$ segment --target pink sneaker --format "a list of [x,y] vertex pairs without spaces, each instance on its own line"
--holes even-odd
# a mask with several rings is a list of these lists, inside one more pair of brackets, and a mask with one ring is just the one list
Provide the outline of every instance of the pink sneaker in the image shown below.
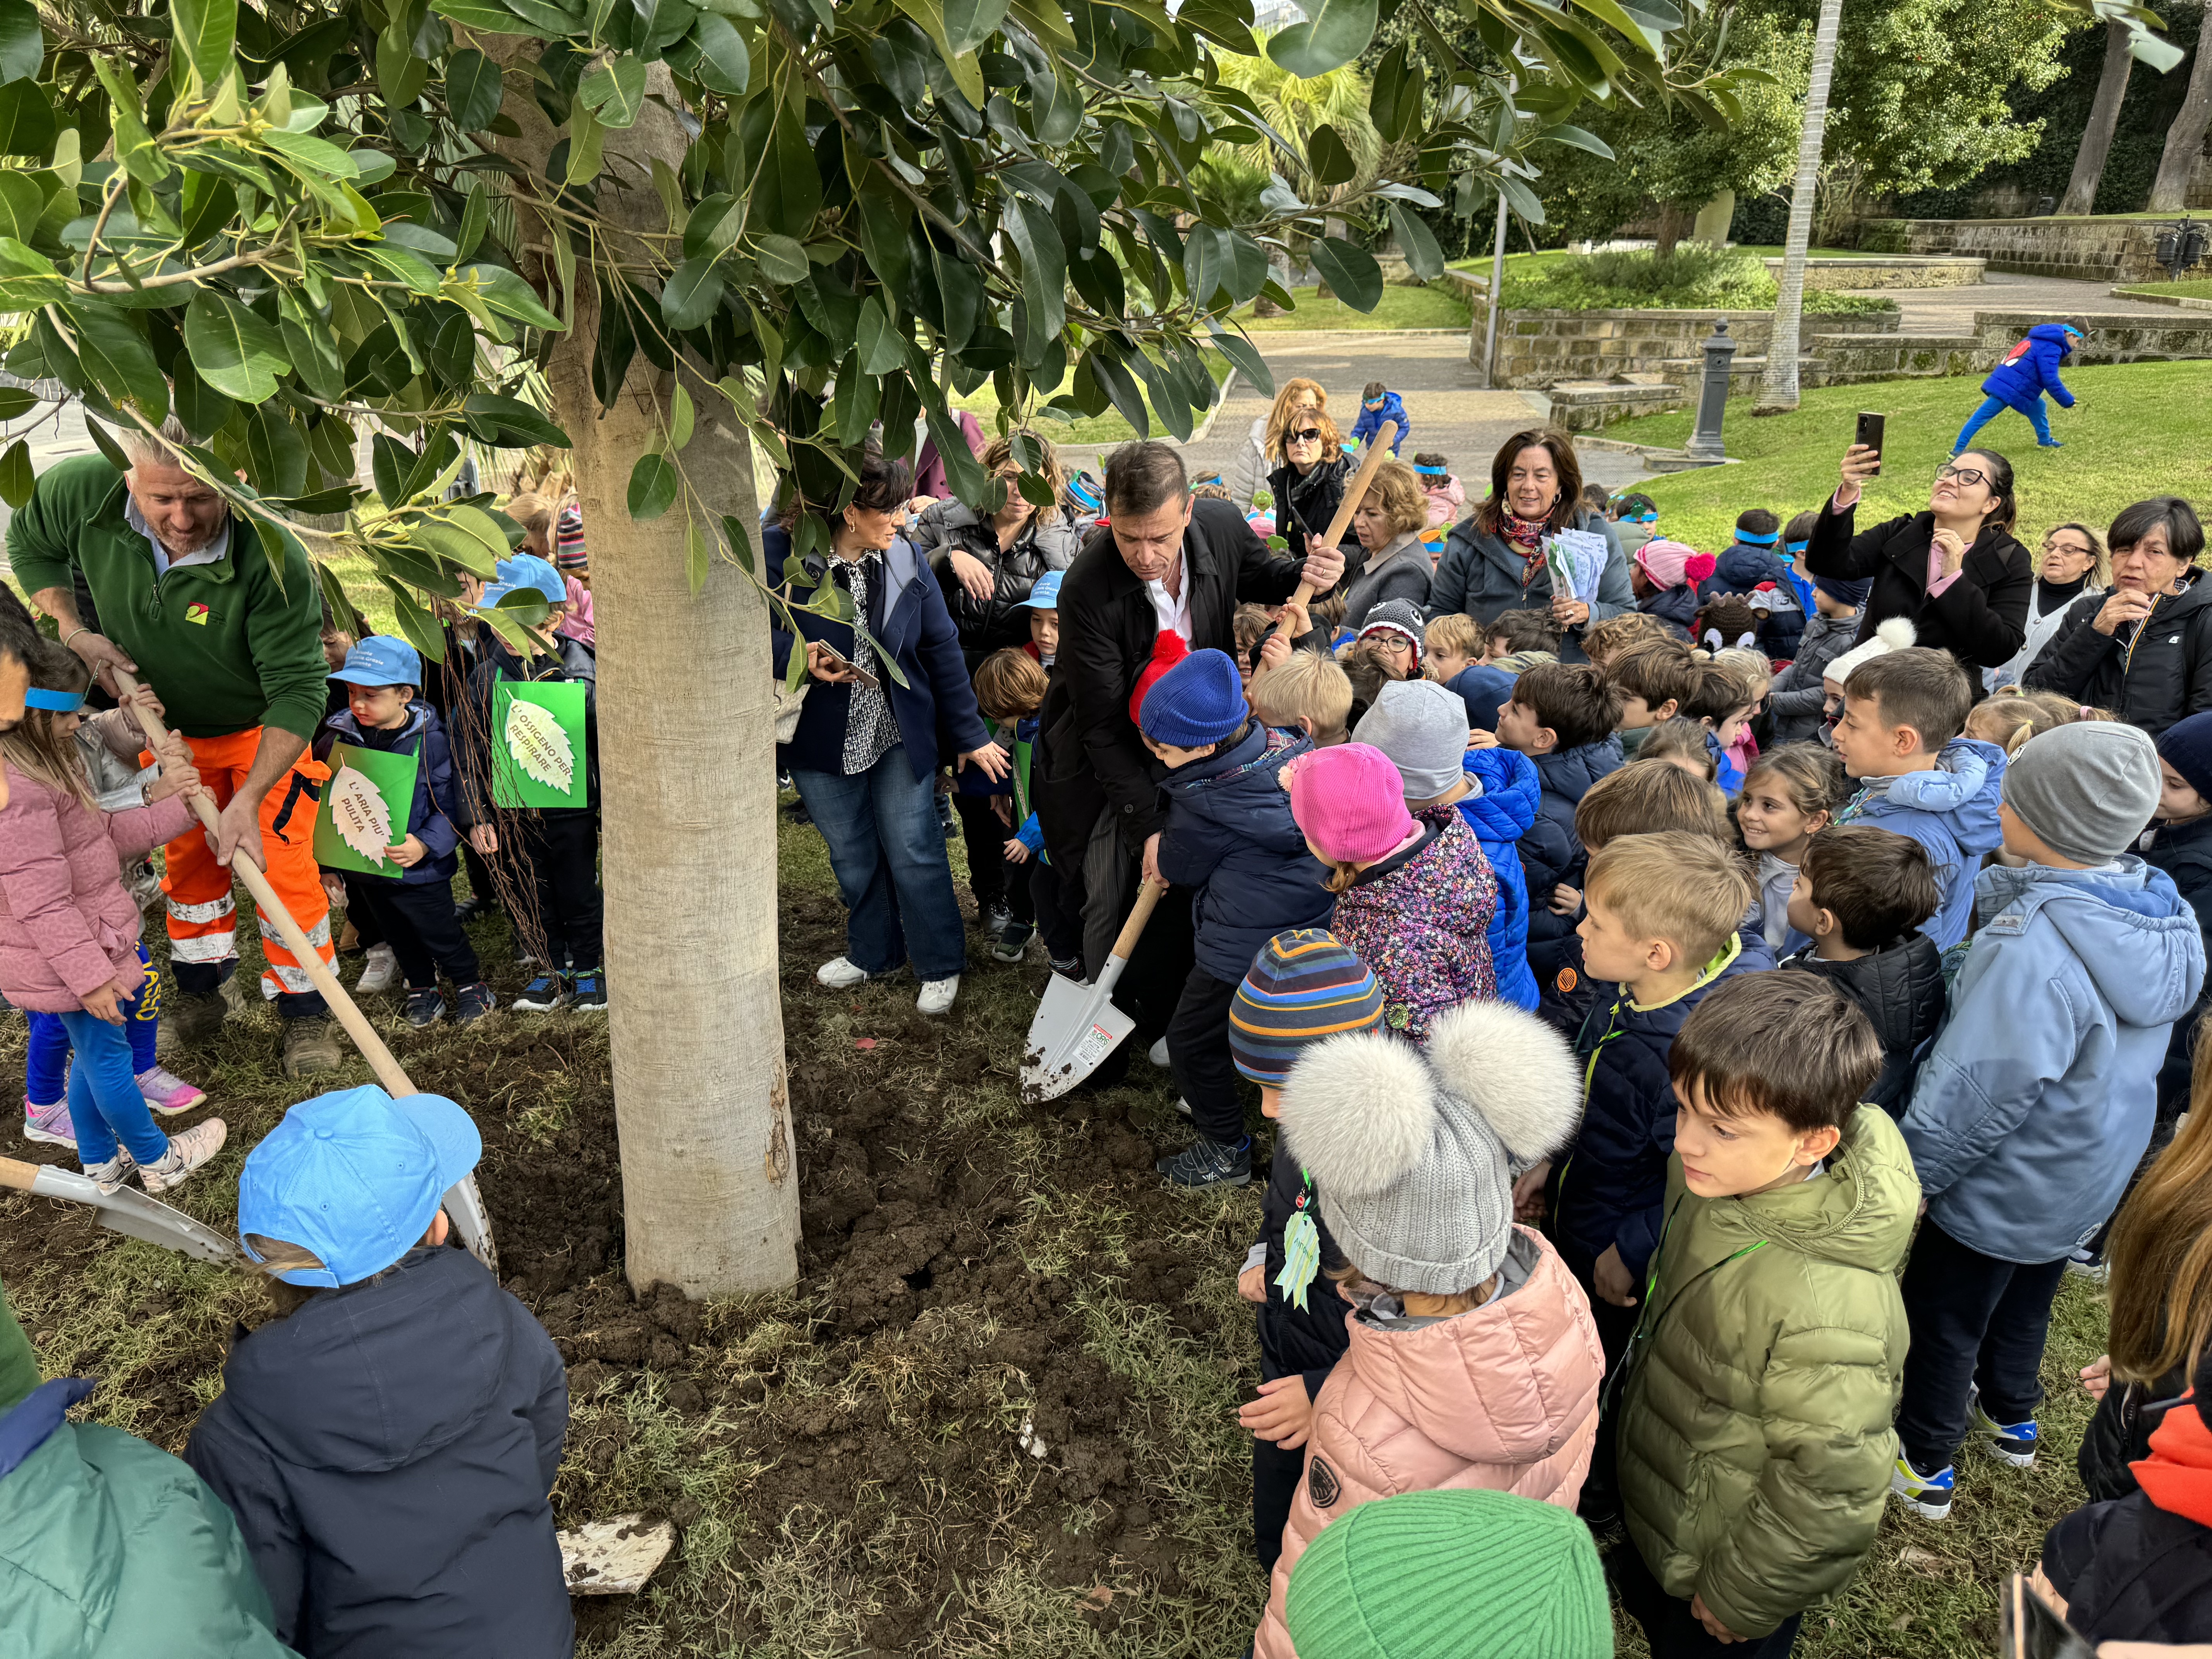
[[205,1103],[207,1097],[204,1091],[183,1080],[159,1065],[137,1075],[137,1082],[150,1109],[166,1115],[178,1115]]
[[50,1105],[39,1105],[26,1097],[24,1103],[25,1115],[23,1135],[27,1141],[76,1148],[76,1138],[65,1099]]

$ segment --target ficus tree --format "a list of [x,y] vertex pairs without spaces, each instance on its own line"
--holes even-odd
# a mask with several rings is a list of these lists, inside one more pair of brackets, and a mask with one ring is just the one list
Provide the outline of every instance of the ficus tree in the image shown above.
[[[597,611],[611,1036],[631,1279],[713,1294],[792,1279],[798,1208],[777,995],[769,621],[850,608],[823,573],[819,524],[799,518],[794,556],[773,588],[762,565],[755,455],[771,463],[781,495],[833,509],[871,433],[894,455],[934,434],[960,497],[988,507],[997,492],[956,436],[953,400],[990,385],[1035,497],[1054,421],[1108,411],[1184,436],[1214,395],[1208,352],[1271,384],[1231,313],[1271,287],[1270,254],[1294,233],[1338,295],[1364,309],[1381,297],[1376,262],[1299,198],[1288,177],[1341,182],[1340,134],[1284,135],[1220,68],[1257,50],[1244,0],[28,0],[0,3],[0,307],[18,318],[7,368],[69,387],[112,457],[115,428],[182,422],[179,462],[222,493],[271,556],[301,542],[322,568],[368,569],[419,650],[441,656],[429,601],[459,599],[519,536],[488,496],[446,502],[460,441],[568,450],[586,514]],[[1398,3],[1426,49],[1393,51],[1373,76],[1368,114],[1386,143],[1414,143],[1412,176],[1363,181],[1353,203],[1388,218],[1417,272],[1442,267],[1435,237],[1411,212],[1453,189],[1534,204],[1527,150],[1588,97],[1675,103],[1724,125],[1735,99],[1729,75],[1673,70],[1667,47],[1686,21],[1670,0],[1459,0],[1484,49],[1461,52],[1420,0]],[[1376,0],[1329,0],[1265,47],[1291,74],[1320,76],[1364,52],[1380,21]],[[1189,174],[1209,149],[1258,146],[1277,159],[1259,220],[1210,222]],[[21,448],[0,461],[0,492],[19,499],[30,482]],[[507,634],[539,619],[521,599],[483,615]]]

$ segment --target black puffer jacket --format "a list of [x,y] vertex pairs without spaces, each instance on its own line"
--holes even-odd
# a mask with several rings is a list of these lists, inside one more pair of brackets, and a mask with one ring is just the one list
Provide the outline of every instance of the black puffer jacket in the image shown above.
[[[2212,816],[2175,823],[2154,823],[2147,843],[2139,848],[2146,861],[2171,877],[2181,897],[2191,905],[2209,945],[2212,945]],[[2207,986],[2189,1013],[2174,1022],[2167,1055],[2158,1079],[2158,1115],[2161,1130],[2154,1138],[2154,1148],[2162,1142],[2166,1126],[2188,1108],[2197,1030],[2202,1017],[2212,1008],[2212,986]]]
[[[939,583],[970,673],[992,651],[1025,645],[1030,637],[1026,612],[1021,608],[1039,577],[1052,570],[1065,570],[1080,545],[1073,521],[1061,509],[1034,513],[1012,548],[1001,551],[996,530],[970,507],[955,499],[936,502],[916,518],[908,533],[913,547],[926,559]],[[949,555],[955,550],[968,553],[994,572],[994,592],[988,601],[976,601],[951,568]]]
[[1278,1127],[1269,1182],[1263,1198],[1263,1221],[1259,1243],[1265,1246],[1265,1303],[1257,1309],[1259,1336],[1263,1355],[1277,1374],[1304,1374],[1310,1398],[1316,1395],[1329,1370],[1346,1351],[1348,1340],[1345,1321],[1352,1308],[1326,1273],[1344,1264],[1345,1260],[1327,1224],[1316,1197],[1308,1206],[1319,1229],[1320,1267],[1308,1289],[1304,1310],[1295,1308],[1275,1281],[1285,1265],[1285,1232],[1304,1186],[1303,1167],[1287,1149],[1287,1138]]
[[1931,938],[1916,929],[1865,956],[1849,961],[1823,961],[1809,947],[1780,963],[1780,968],[1801,969],[1826,978],[1866,1013],[1883,1048],[1883,1068],[1863,1099],[1901,1118],[1909,1101],[1918,1059],[1942,1023],[1948,1000],[1940,953]]
[[2183,594],[2159,596],[2152,613],[2135,629],[2122,627],[2108,636],[2097,631],[2092,623],[2110,595],[2087,595],[2074,602],[2057,633],[2027,671],[2024,682],[2031,689],[2051,690],[2081,702],[2106,708],[2154,737],[2190,714],[2212,708],[2212,584],[2196,571]]
[[[1934,529],[1933,514],[1926,511],[1891,520],[1860,532],[1855,530],[1855,506],[1838,513],[1831,501],[1823,504],[1803,559],[1808,574],[1844,580],[1872,580],[1874,585],[1861,614],[1856,642],[1871,640],[1882,620],[1902,616],[1913,622],[1918,646],[1947,649],[1975,671],[2007,663],[2024,641],[2034,568],[2027,550],[2007,531],[1985,526],[1968,549],[1959,579],[1933,599],[1927,593],[1928,563]],[[1982,682],[1977,671],[1972,674],[1978,697]]]
[[2136,1642],[2179,1644],[2212,1642],[2212,1528],[2157,1507],[2140,1490],[2119,1500],[2087,1504],[2061,1520],[2045,1536],[2042,1562],[2045,1574],[2069,1605],[2067,1621],[2091,1643]]
[[[1302,477],[1286,460],[1268,474],[1268,488],[1273,497],[1276,529],[1286,540],[1289,557],[1303,559],[1306,554],[1308,536],[1322,537],[1342,501],[1345,488],[1353,469],[1352,459],[1340,453],[1336,458],[1319,463]],[[1363,550],[1354,538],[1347,537],[1346,559]]]
[[2178,1367],[2150,1384],[2115,1381],[2098,1404],[2077,1453],[2077,1473],[2093,1504],[2120,1498],[2140,1490],[2130,1465],[2148,1456],[2149,1438],[2164,1420],[2170,1405],[2189,1389],[2189,1376],[2183,1368]]

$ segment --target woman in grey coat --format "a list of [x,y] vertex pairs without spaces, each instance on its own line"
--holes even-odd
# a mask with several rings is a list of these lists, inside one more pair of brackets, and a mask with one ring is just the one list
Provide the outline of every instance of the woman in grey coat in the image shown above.
[[1411,465],[1394,459],[1381,463],[1354,512],[1352,525],[1365,553],[1358,575],[1347,587],[1344,626],[1356,632],[1376,605],[1389,599],[1403,599],[1425,611],[1431,590],[1432,561],[1423,542],[1429,502]]
[[[1613,524],[1579,506],[1583,480],[1571,437],[1560,430],[1533,428],[1510,437],[1492,459],[1491,495],[1452,531],[1433,577],[1427,606],[1431,616],[1464,611],[1486,625],[1507,609],[1547,607],[1565,632],[1560,654],[1563,661],[1585,660],[1579,641],[1585,627],[1635,608],[1627,561]],[[1553,593],[1542,538],[1568,528],[1602,537],[1609,550],[1595,596],[1587,602]]]

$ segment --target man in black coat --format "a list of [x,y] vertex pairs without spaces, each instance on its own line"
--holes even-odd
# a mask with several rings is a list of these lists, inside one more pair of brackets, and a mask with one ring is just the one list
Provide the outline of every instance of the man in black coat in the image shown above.
[[[1058,867],[1079,871],[1100,815],[1112,813],[1122,849],[1145,878],[1158,880],[1157,848],[1166,811],[1158,793],[1160,770],[1146,747],[1127,704],[1164,630],[1182,635],[1189,648],[1234,652],[1233,614],[1242,601],[1279,605],[1304,578],[1325,595],[1342,576],[1342,555],[1333,551],[1298,562],[1273,554],[1231,502],[1192,496],[1180,452],[1162,442],[1126,444],[1108,460],[1103,487],[1109,524],[1091,534],[1063,578],[1060,592],[1060,648],[1042,720],[1052,763],[1036,805],[1050,855]],[[1157,911],[1123,982],[1146,1041],[1163,1032],[1194,958],[1188,896],[1171,892]],[[1104,963],[1086,951],[1086,964],[1094,974]]]

